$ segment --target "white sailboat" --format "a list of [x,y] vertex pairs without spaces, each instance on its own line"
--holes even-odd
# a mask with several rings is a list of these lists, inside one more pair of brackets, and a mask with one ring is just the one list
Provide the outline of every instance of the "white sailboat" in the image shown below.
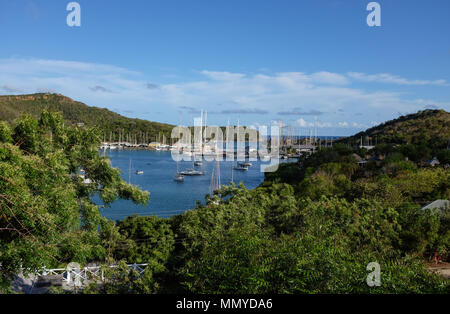
[[[216,159],[216,172],[212,171],[211,178],[211,183],[210,187],[211,191],[211,195],[215,193],[213,192],[221,189],[220,164],[219,159],[219,156],[217,152]],[[216,148],[217,150],[217,146],[216,144]],[[215,173],[215,177],[214,175]]]
[[240,164],[237,164],[239,165],[233,167],[234,170],[241,171],[248,171],[249,169],[248,167]]
[[131,157],[129,160],[129,164],[128,179],[128,183],[131,184]]
[[[194,158],[199,155],[201,156],[201,149],[200,147],[200,152],[196,151],[197,145],[194,144],[194,146],[193,151],[189,152],[189,155],[194,157],[193,159],[192,157],[192,168],[182,171],[178,174],[180,174],[184,176],[199,176],[204,175],[204,172],[197,170],[195,170],[196,162],[201,162],[200,160],[195,161],[196,158]],[[201,126],[203,124],[202,120],[201,122]],[[202,141],[201,139],[200,144],[201,146]],[[194,126],[194,123],[192,123],[192,126]],[[202,115],[203,117],[203,112]],[[192,117],[191,120],[192,122]]]
[[[244,162],[237,162],[237,165],[235,166],[233,166],[233,170],[242,171],[248,171],[248,167],[250,166],[244,164]],[[240,140],[239,136],[239,132],[240,122],[238,119],[238,124],[237,128],[238,128],[237,138],[238,142]],[[239,151],[237,155],[236,157],[240,156],[239,155]],[[239,145],[238,143],[237,145],[238,151],[239,149],[238,145]],[[244,142],[245,144],[245,141]],[[234,161],[233,162],[234,164]]]
[[196,170],[192,168],[190,169],[188,169],[184,171],[182,171],[179,173],[185,176],[200,176],[205,174],[201,171]]
[[83,169],[80,170],[80,175],[79,175],[82,180],[83,180],[83,184],[86,184],[87,185],[92,183],[92,180],[86,177],[85,170]]
[[176,174],[174,177],[174,180],[178,182],[184,182],[184,175],[180,174]]
[[179,163],[178,161],[176,162],[177,166],[177,171],[174,177],[174,180],[178,182],[184,182],[184,175],[179,172]]

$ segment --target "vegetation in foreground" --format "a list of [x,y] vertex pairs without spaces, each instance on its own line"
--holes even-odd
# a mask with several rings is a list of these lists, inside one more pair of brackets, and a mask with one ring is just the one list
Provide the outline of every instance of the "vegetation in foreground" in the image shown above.
[[[448,261],[450,238],[450,209],[438,211],[421,210],[422,204],[439,198],[450,199],[450,172],[446,167],[422,167],[422,160],[414,160],[407,146],[415,143],[377,147],[375,151],[382,159],[373,159],[361,168],[355,161],[367,155],[367,151],[350,149],[345,145],[336,145],[303,159],[297,164],[283,165],[277,173],[269,175],[258,189],[248,190],[242,185],[226,187],[207,198],[206,204],[184,214],[167,219],[134,216],[117,223],[103,219],[89,197],[99,192],[106,204],[120,197],[144,204],[148,199],[148,194],[121,181],[118,171],[96,152],[101,136],[93,129],[64,126],[60,115],[44,111],[38,121],[28,115],[19,120],[13,129],[6,123],[0,123],[0,263],[1,289],[7,292],[11,278],[22,268],[26,273],[45,267],[65,266],[68,262],[118,264],[119,268],[111,269],[107,274],[109,279],[101,285],[89,285],[83,293],[450,293],[450,282],[426,270],[424,261],[433,257]],[[381,265],[381,287],[370,287],[366,284],[367,264],[375,261]],[[148,263],[145,273],[139,278],[125,267],[125,263]],[[93,183],[87,184],[76,174],[82,168]]]

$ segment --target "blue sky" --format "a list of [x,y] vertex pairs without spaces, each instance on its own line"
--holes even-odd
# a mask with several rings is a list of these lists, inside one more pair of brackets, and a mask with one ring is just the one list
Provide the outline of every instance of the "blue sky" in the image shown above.
[[348,135],[397,116],[427,108],[442,108],[450,111],[450,2],[446,0],[417,1],[397,0],[378,1],[381,6],[381,27],[368,27],[366,23],[368,0],[160,0],[131,0],[127,1],[81,0],[81,27],[67,27],[67,0],[0,0],[0,94],[32,93],[42,91],[57,92],[94,106],[105,107],[127,116],[172,123],[182,120],[185,124],[202,109],[208,110],[208,124],[225,124],[229,121],[255,126],[281,120],[306,134],[316,116],[319,122],[319,135]]

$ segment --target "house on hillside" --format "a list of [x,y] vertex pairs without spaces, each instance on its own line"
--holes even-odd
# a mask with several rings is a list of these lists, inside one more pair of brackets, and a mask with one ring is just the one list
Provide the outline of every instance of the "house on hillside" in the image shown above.
[[427,161],[427,164],[432,167],[439,165],[440,165],[440,164],[439,160],[435,157],[432,159]]
[[[363,138],[361,135],[361,138],[359,148],[362,149],[364,148],[365,149],[368,151],[369,151],[375,148],[375,145],[373,145],[373,141],[370,137],[367,137],[368,143],[364,144]],[[372,142],[370,141],[372,140]]]
[[161,143],[159,142],[151,142],[148,146],[151,148],[155,149],[160,147],[161,145]]
[[359,162],[364,159],[358,155],[359,154],[353,153],[352,155],[354,159],[358,162]]
[[450,209],[450,201],[448,200],[436,200],[431,203],[423,207],[422,210],[431,209],[437,209],[439,210]]
[[375,162],[376,165],[379,166],[380,166],[383,159],[382,159],[377,155],[372,155],[369,159],[370,161]]
[[301,153],[305,153],[312,154],[315,150],[315,146],[310,144],[306,144],[304,145],[299,145],[298,150]]
[[368,161],[365,159],[359,156],[358,154],[354,153],[353,152],[353,157],[356,161],[358,165],[358,166],[362,167],[366,165]]
[[363,167],[368,163],[368,161],[364,159],[360,160],[362,161],[358,161],[358,166]]

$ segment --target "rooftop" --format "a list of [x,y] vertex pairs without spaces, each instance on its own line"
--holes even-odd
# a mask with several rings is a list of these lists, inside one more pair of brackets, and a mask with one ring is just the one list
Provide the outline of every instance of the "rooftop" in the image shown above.
[[440,210],[450,208],[450,201],[446,200],[436,200],[422,208],[422,210],[429,209],[438,209]]

